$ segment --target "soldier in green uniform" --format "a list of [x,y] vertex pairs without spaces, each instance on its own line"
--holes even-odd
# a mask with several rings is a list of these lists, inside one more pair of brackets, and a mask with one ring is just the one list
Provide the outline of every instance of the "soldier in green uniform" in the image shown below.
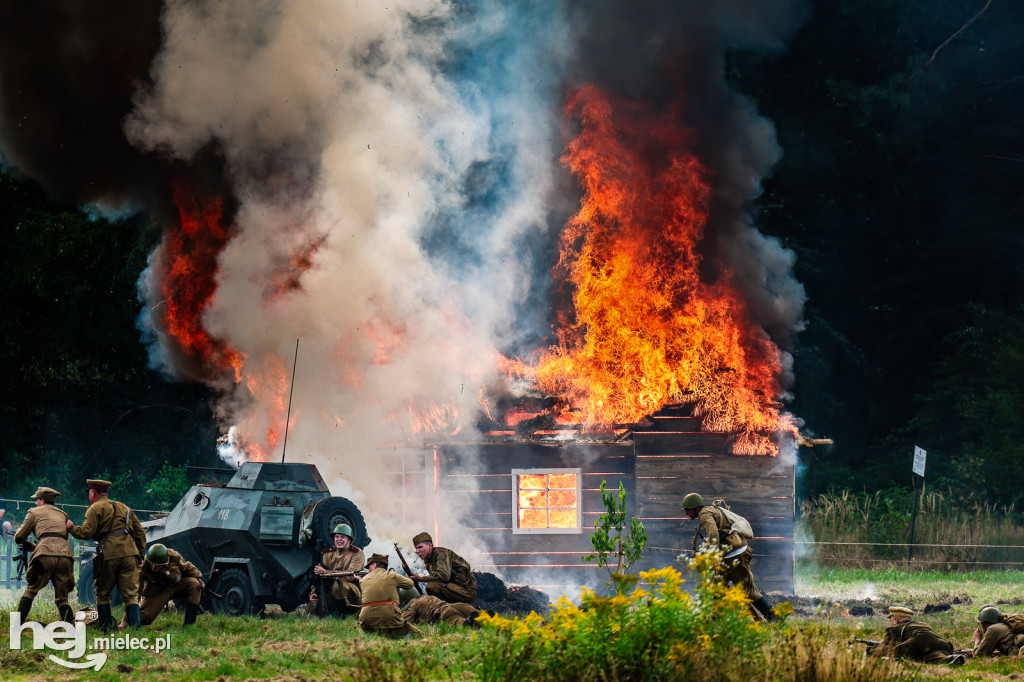
[[141,597],[140,612],[142,625],[150,625],[171,599],[185,599],[186,603],[183,625],[187,626],[195,623],[200,607],[203,591],[205,587],[200,570],[182,557],[180,553],[159,543],[155,543],[148,549],[140,571],[140,589]]
[[[356,573],[364,568],[365,560],[363,551],[352,544],[353,534],[351,527],[346,524],[339,524],[334,530],[333,540],[334,547],[326,549],[322,555],[322,562],[313,568],[314,574],[321,576],[327,573],[348,572]],[[358,577],[353,575],[322,579],[325,595],[311,594],[311,602],[315,603],[318,598],[324,599],[324,614],[337,614],[345,616],[359,612],[361,605],[361,595]]]
[[68,596],[75,586],[73,567],[73,553],[67,539],[67,514],[53,504],[60,492],[47,487],[39,487],[32,497],[36,499],[36,506],[28,511],[24,520],[15,535],[15,543],[25,543],[34,532],[36,544],[31,556],[26,576],[27,586],[18,607],[22,622],[26,621],[36,594],[49,583],[53,584],[57,609],[62,621],[74,624],[74,614],[68,602]]
[[400,597],[398,592],[399,588],[411,588],[415,586],[411,579],[388,570],[388,557],[374,553],[367,562],[369,573],[361,578],[362,604],[359,616],[360,627],[366,632],[378,632],[395,637],[413,634],[419,634],[417,630],[404,620],[399,605]]
[[975,631],[973,636],[975,647],[971,655],[976,657],[995,656],[1017,656],[1024,645],[1024,635],[1017,635],[1010,626],[1006,624],[1005,618],[996,606],[986,606],[981,609],[977,619],[980,625]]
[[403,612],[403,618],[410,623],[431,623],[444,622],[456,626],[474,626],[476,618],[480,615],[480,611],[470,604],[464,603],[448,603],[432,595],[424,595],[416,598],[408,604]]
[[75,538],[97,541],[97,552],[94,561],[94,578],[100,625],[106,632],[115,625],[111,615],[110,599],[115,583],[125,606],[127,623],[136,628],[142,626],[139,604],[139,569],[140,557],[145,553],[146,541],[145,532],[133,511],[123,503],[112,500],[108,497],[109,481],[90,478],[87,482],[90,503],[82,526],[76,526],[68,519],[66,526]]
[[705,544],[714,548],[720,548],[724,555],[722,569],[726,579],[743,587],[756,610],[769,622],[775,617],[772,608],[756,586],[750,566],[752,552],[744,537],[732,531],[729,519],[719,507],[704,504],[703,497],[697,493],[690,493],[683,498],[681,506],[689,519],[699,519],[699,523],[693,539],[693,551],[697,551]]
[[425,582],[427,593],[450,603],[472,603],[477,595],[477,582],[468,562],[451,550],[441,547],[435,547],[429,534],[423,531],[413,538],[416,553],[424,563],[428,574],[422,575],[415,574],[410,577],[417,582]]
[[953,644],[937,635],[927,624],[913,620],[913,611],[906,607],[894,606],[889,608],[889,626],[882,641],[868,649],[868,654],[875,656],[887,656],[917,660],[926,662],[962,664],[962,657],[955,656]]

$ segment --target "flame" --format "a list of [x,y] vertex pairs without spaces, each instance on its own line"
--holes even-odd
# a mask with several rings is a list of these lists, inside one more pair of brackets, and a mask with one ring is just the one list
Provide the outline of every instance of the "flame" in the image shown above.
[[576,473],[562,474],[517,474],[518,507],[517,511],[519,528],[577,528],[579,511],[577,477]]
[[710,214],[713,176],[693,151],[696,134],[678,125],[683,107],[678,100],[659,112],[643,103],[616,100],[588,85],[570,97],[566,113],[581,122],[581,132],[568,146],[563,160],[583,185],[581,208],[563,229],[557,273],[570,285],[573,310],[561,312],[557,346],[540,352],[537,364],[513,363],[513,372],[532,379],[539,390],[564,399],[563,415],[575,408],[575,421],[591,424],[632,423],[670,403],[691,402],[706,429],[737,434],[734,452],[748,454],[777,454],[777,449],[768,436],[778,428],[781,361],[777,347],[753,320],[749,309],[731,281],[733,273],[714,257],[715,245],[706,235]]
[[175,185],[173,199],[179,213],[179,224],[168,231],[159,251],[158,260],[162,267],[160,290],[163,304],[161,318],[164,327],[184,354],[198,361],[203,368],[218,373],[229,370],[233,371],[236,383],[241,381],[244,354],[232,348],[222,340],[212,337],[202,325],[202,315],[212,298],[216,288],[215,274],[217,257],[227,241],[228,235],[223,222],[223,202],[218,198],[202,199],[190,193],[181,185]]

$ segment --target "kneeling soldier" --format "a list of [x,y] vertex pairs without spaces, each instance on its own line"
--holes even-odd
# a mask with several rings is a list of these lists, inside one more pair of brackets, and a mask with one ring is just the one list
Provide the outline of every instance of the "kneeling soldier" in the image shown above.
[[359,612],[361,604],[361,594],[358,579],[355,574],[364,568],[365,559],[363,551],[352,544],[353,534],[351,527],[346,524],[339,524],[334,530],[333,541],[335,546],[324,550],[321,563],[313,567],[314,575],[321,576],[333,573],[349,573],[353,574],[321,578],[321,583],[324,587],[321,595],[311,594],[311,601],[318,596],[323,600],[323,615],[337,614],[345,616]]
[[476,579],[468,562],[450,549],[434,546],[430,535],[422,531],[413,538],[416,553],[423,562],[427,570],[427,575],[414,574],[411,578],[416,581],[426,583],[426,593],[449,603],[465,603],[470,604],[475,600],[478,588]]
[[26,621],[36,594],[49,583],[53,584],[57,609],[62,621],[74,624],[74,614],[68,602],[68,596],[75,586],[73,567],[73,554],[67,539],[67,514],[53,505],[60,492],[47,487],[39,487],[33,496],[36,500],[36,506],[29,510],[23,522],[15,535],[15,542],[19,544],[27,543],[30,533],[35,533],[37,542],[31,556],[26,577],[27,585],[18,607],[22,622]]
[[180,553],[157,542],[148,549],[140,572],[141,612],[141,623],[146,626],[152,623],[171,599],[183,599],[187,601],[183,624],[186,626],[194,624],[199,611],[203,591],[205,587],[200,570],[182,557]]
[[398,592],[399,588],[411,589],[415,586],[411,579],[388,570],[388,557],[374,553],[367,562],[369,573],[360,579],[363,601],[359,616],[360,627],[367,632],[379,632],[392,636],[401,636],[413,633],[419,634],[417,630],[404,620],[399,605],[400,597]]

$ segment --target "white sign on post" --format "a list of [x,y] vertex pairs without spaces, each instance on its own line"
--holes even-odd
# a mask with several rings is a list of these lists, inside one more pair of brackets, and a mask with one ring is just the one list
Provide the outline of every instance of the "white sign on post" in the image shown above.
[[926,455],[926,451],[918,446],[915,446],[914,450],[913,473],[918,475],[923,478],[925,474]]

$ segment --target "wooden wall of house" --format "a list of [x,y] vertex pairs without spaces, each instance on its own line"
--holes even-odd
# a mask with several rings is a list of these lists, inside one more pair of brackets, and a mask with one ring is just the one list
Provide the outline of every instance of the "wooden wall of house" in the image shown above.
[[[686,570],[675,557],[690,546],[697,522],[686,519],[680,508],[681,498],[690,491],[699,492],[708,500],[724,498],[732,510],[748,518],[754,530],[752,567],[760,589],[794,594],[793,574],[794,468],[775,457],[732,455],[728,435],[682,430],[693,425],[688,420],[656,420],[651,430],[634,432],[632,442],[587,444],[576,442],[553,444],[530,442],[451,443],[436,446],[438,515],[437,519],[438,543],[462,554],[477,570],[494,572],[510,583],[531,584],[558,593],[575,594],[578,585],[596,586],[608,580],[607,572],[581,558],[593,551],[589,537],[603,509],[599,485],[605,480],[609,489],[617,490],[621,480],[627,492],[628,513],[641,519],[650,537],[641,569],[671,565]],[[514,495],[512,469],[581,468],[582,477],[582,531],[577,534],[513,534]]]

